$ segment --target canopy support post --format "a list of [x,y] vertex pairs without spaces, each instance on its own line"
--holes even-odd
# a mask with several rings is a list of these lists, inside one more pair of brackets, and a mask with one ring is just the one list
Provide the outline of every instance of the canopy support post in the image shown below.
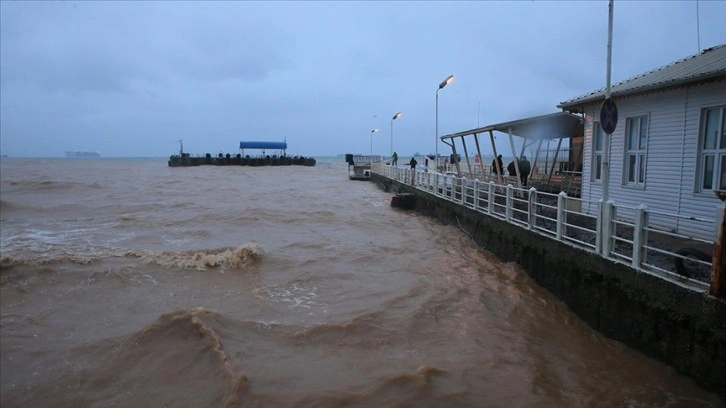
[[492,147],[493,153],[495,157],[494,158],[495,164],[497,167],[498,180],[500,184],[504,185],[503,170],[499,164],[499,161],[497,160],[498,154],[494,140],[493,132],[491,129],[489,132],[490,136],[490,140]]
[[484,160],[480,150],[480,147],[478,139],[478,134],[476,133],[475,132],[474,136],[477,152],[480,162],[480,168],[482,175],[482,180],[486,179],[486,174],[484,168]]
[[520,190],[522,187],[521,183],[521,179],[519,165],[518,160],[520,159],[516,155],[515,145],[514,144],[512,130],[511,128],[508,128],[508,132],[511,149],[513,155],[515,155],[513,162],[515,166],[515,172],[517,180],[517,185]]
[[472,171],[469,158],[468,151],[464,137],[463,136],[461,137],[462,141],[463,149],[464,151],[467,164],[468,172],[468,173],[471,178],[472,172]]

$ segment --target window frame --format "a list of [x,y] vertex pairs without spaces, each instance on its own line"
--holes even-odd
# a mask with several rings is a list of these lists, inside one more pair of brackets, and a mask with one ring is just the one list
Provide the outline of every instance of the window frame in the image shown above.
[[[726,175],[724,175],[726,163],[726,105],[715,105],[701,108],[697,150],[697,169],[694,184],[696,194],[710,195],[719,190],[722,184],[726,190]],[[717,133],[715,139],[715,145],[712,149],[705,146],[706,140],[706,132],[708,125],[708,111],[719,111],[719,116],[717,119],[716,129]],[[713,158],[711,173],[711,188],[704,187],[705,182],[707,158]]]
[[[650,125],[649,121],[650,117],[650,113],[645,113],[628,116],[625,121],[623,153],[623,162],[622,185],[629,188],[645,189],[646,184],[648,143],[650,130]],[[638,121],[638,133],[634,148],[631,148],[631,125],[635,119]],[[633,177],[633,181],[630,180],[631,172],[631,159],[635,159],[632,163]],[[643,131],[645,134],[643,138]]]
[[[602,183],[602,164],[603,156],[604,132],[599,121],[593,121],[591,155],[591,172],[590,179],[592,183]],[[596,142],[598,133],[600,137],[599,142],[599,150]]]

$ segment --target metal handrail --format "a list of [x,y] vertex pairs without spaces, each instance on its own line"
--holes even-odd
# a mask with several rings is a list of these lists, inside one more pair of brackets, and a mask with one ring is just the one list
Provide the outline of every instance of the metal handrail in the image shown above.
[[[712,220],[686,216],[648,209],[644,206],[637,207],[611,202],[606,203],[568,196],[564,193],[555,194],[500,184],[450,175],[386,166],[379,163],[373,165],[373,172],[409,185],[413,179],[415,188],[481,213],[530,230],[543,236],[551,238],[630,266],[637,270],[659,276],[670,281],[689,282],[692,289],[703,290],[708,285],[704,282],[680,275],[648,260],[648,254],[675,259],[686,259],[682,255],[651,244],[648,240],[650,235],[661,235],[701,244],[711,244],[705,240],[658,228],[650,222],[650,215],[673,220],[686,220],[690,222],[713,224]],[[595,214],[569,209],[568,203],[590,208],[594,206]],[[689,258],[695,265],[711,266],[708,262]],[[601,227],[610,232],[602,237],[609,242],[600,242]],[[582,240],[594,237],[595,243]],[[586,226],[593,221],[595,225],[594,229]],[[569,219],[576,216],[575,222]]]

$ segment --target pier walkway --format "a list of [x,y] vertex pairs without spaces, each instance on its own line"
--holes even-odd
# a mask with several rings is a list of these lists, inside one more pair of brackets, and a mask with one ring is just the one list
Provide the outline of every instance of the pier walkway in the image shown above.
[[701,219],[651,210],[644,206],[625,205],[610,201],[606,203],[569,196],[564,192],[557,194],[541,191],[534,188],[517,188],[510,184],[506,185],[433,172],[416,171],[403,167],[395,167],[382,164],[374,164],[371,171],[386,178],[410,185],[417,189],[541,235],[601,256],[609,260],[630,266],[637,271],[653,275],[679,286],[703,293],[708,292],[711,277],[713,238],[674,232],[677,225],[679,231],[687,231],[689,225],[715,226],[715,219]]

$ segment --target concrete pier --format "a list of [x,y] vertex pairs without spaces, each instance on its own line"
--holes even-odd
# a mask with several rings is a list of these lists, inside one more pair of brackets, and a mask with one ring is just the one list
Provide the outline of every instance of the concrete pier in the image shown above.
[[372,172],[371,180],[389,192],[411,194],[416,196],[414,208],[419,213],[433,217],[445,224],[457,225],[469,233],[476,243],[505,261],[514,261],[541,286],[566,303],[579,317],[596,330],[645,354],[670,365],[705,388],[726,398],[726,304],[724,300],[680,286],[654,276],[553,239],[543,239],[541,235],[425,192]]
[[310,157],[296,156],[265,156],[255,157],[243,156],[240,154],[233,155],[229,154],[224,155],[220,154],[216,157],[212,157],[212,155],[208,153],[204,156],[191,157],[187,152],[180,155],[171,155],[168,162],[169,167],[181,167],[206,165],[225,166],[287,166],[291,165],[312,166],[316,165],[316,159]]

